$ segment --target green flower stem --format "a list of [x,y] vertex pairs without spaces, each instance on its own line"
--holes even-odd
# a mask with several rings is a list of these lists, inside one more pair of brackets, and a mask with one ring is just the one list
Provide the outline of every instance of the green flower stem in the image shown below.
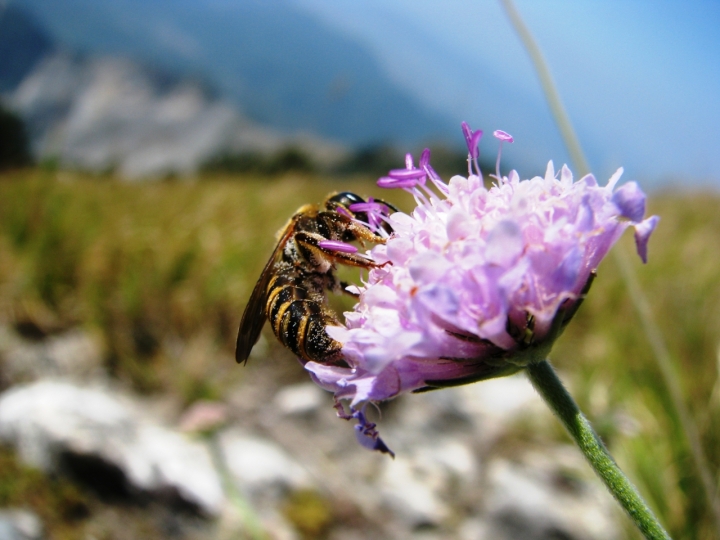
[[540,395],[561,421],[592,467],[646,538],[652,540],[671,539],[645,503],[635,488],[620,469],[571,396],[565,388],[552,367],[547,360],[529,364],[526,369],[531,382]]

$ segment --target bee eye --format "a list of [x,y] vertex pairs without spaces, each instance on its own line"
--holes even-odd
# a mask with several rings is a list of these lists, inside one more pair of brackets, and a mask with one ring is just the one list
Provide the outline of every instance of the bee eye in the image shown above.
[[361,203],[365,202],[363,198],[356,194],[349,192],[342,192],[335,195],[328,199],[327,203],[336,203],[341,205],[347,208],[352,204]]

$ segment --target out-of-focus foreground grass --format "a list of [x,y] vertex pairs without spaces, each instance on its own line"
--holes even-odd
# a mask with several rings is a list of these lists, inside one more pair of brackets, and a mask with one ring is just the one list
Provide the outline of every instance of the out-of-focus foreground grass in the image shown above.
[[[274,234],[300,204],[320,201],[334,189],[378,195],[370,180],[334,182],[306,177],[268,179],[207,177],[195,183],[172,182],[132,184],[74,174],[31,170],[0,175],[0,320],[27,334],[46,334],[79,325],[102,336],[106,366],[113,377],[143,393],[170,392],[186,403],[201,398],[217,398],[246,373],[232,361],[235,336],[244,305],[274,245]],[[570,383],[574,394],[623,467],[635,481],[675,538],[711,538],[713,529],[709,511],[680,428],[658,370],[614,262],[610,257],[602,266],[590,296],[553,352],[553,359]],[[699,427],[715,479],[720,466],[720,390],[718,359],[720,340],[720,195],[664,195],[653,197],[649,210],[663,218],[650,244],[650,263],[637,271],[674,358],[685,397]],[[620,247],[630,252],[632,239],[629,232]],[[396,203],[398,193],[379,194]],[[558,424],[557,438],[564,437]]]

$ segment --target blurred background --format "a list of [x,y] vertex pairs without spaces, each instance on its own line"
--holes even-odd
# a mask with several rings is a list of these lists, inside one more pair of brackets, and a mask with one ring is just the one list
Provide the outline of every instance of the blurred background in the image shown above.
[[[525,179],[570,161],[529,59],[499,2],[376,0],[0,0],[0,539],[251,538],[538,538],[639,538],[522,376],[394,400],[376,414],[384,438],[398,458],[375,455],[356,446],[351,425],[336,419],[330,396],[313,386],[291,354],[278,345],[267,327],[247,366],[236,366],[232,352],[241,313],[274,244],[274,235],[296,208],[340,189],[383,197],[409,210],[409,199],[375,188],[376,177],[403,164],[403,154],[432,147],[434,167],[446,178],[467,171],[460,122],[485,130],[480,159],[493,171],[498,146],[489,133],[502,128],[516,138],[503,148],[503,171],[515,168]],[[716,491],[720,466],[720,176],[720,5],[712,1],[586,2],[517,0],[517,8],[540,44],[592,169],[602,184],[620,166],[650,194],[649,212],[661,215],[646,267],[632,261],[670,353],[678,382],[708,461],[704,475]],[[617,266],[611,258],[601,268],[592,294],[553,352],[553,361],[612,451],[675,538],[718,539],[720,531],[676,411]],[[631,238],[617,248],[631,255]]]

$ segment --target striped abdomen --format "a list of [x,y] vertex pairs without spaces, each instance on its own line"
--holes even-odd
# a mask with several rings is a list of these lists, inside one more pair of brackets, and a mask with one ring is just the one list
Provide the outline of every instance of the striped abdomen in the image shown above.
[[310,293],[311,287],[304,286],[303,279],[295,275],[291,276],[280,274],[273,277],[268,286],[267,315],[276,336],[282,343],[305,362],[311,360],[325,364],[335,364],[342,361],[341,344],[330,337],[325,330],[326,325],[340,325],[334,314],[321,303],[322,295]]

